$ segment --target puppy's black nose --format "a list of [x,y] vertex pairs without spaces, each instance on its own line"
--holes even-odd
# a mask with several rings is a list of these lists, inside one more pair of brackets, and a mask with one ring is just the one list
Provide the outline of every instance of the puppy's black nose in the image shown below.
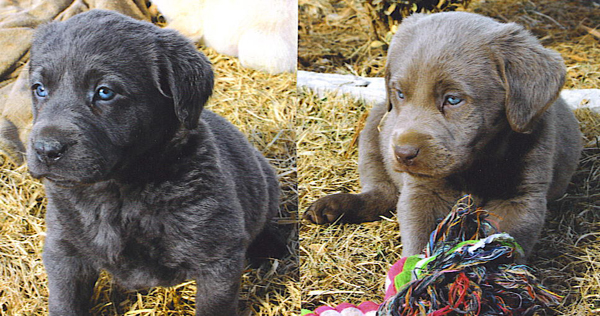
[[414,161],[414,160],[418,155],[420,150],[416,147],[409,145],[398,145],[394,146],[394,153],[398,161],[406,165],[412,165]]
[[34,142],[33,144],[33,148],[38,159],[40,161],[48,165],[52,164],[62,158],[67,148],[65,144],[55,140],[42,139]]

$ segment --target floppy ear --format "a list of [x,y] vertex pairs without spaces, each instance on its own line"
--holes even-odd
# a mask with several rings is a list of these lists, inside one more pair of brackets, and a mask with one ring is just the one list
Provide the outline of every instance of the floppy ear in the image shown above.
[[393,109],[392,104],[390,98],[390,91],[389,87],[390,75],[390,71],[386,64],[385,75],[385,81],[386,93],[385,102],[387,106],[387,112],[389,112]]
[[496,57],[499,71],[504,83],[506,91],[505,109],[508,122],[513,130],[520,133],[530,133],[535,121],[557,98],[564,83],[566,71],[562,57],[557,52],[544,48],[535,37],[522,27],[514,23],[504,24],[498,35],[491,44]]
[[193,129],[197,127],[202,109],[212,93],[214,82],[211,65],[207,58],[195,48],[193,44],[174,31],[162,29],[159,38],[159,45],[162,52],[158,54],[158,73],[154,74],[155,85],[164,96],[172,99],[175,113],[179,121],[188,129]]

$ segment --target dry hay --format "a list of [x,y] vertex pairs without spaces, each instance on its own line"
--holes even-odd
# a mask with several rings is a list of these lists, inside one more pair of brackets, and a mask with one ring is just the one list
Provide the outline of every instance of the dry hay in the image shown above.
[[[283,191],[281,212],[279,222],[289,235],[288,244],[290,254],[282,259],[265,262],[257,269],[247,269],[242,278],[241,301],[242,315],[291,315],[299,309],[300,293],[298,286],[298,246],[296,222],[297,204],[297,192],[294,119],[296,99],[294,74],[269,75],[241,67],[237,59],[217,54],[212,49],[201,49],[213,63],[216,75],[215,92],[208,106],[211,110],[224,116],[241,129],[255,146],[263,152],[278,172]],[[4,156],[0,157],[0,315],[46,315],[48,294],[45,271],[41,259],[41,251],[45,232],[44,217],[46,204],[42,184],[30,177],[25,166],[17,167],[10,163]],[[156,288],[139,292],[125,292],[112,283],[109,276],[104,273],[96,284],[93,315],[194,315],[195,282],[191,281],[171,288]]]
[[[356,0],[335,0],[329,1],[321,0],[315,1],[299,0],[299,66],[301,70],[331,73],[350,74],[373,77],[383,77],[387,45],[379,45],[380,39],[375,33],[370,13],[365,11],[361,3]],[[540,39],[544,45],[561,53],[568,67],[568,79],[564,88],[597,88],[600,77],[600,71],[597,64],[600,59],[599,41],[600,31],[595,29],[600,25],[600,8],[590,5],[582,5],[583,1],[565,1],[543,0],[532,1],[520,0],[481,0],[471,2],[468,11],[484,14],[505,22],[517,22],[527,27]]]
[[[303,222],[300,231],[300,264],[303,307],[311,309],[322,304],[335,305],[342,302],[358,303],[369,299],[380,303],[384,295],[383,282],[386,271],[399,257],[400,249],[398,228],[395,219],[391,219],[357,225],[347,224],[341,225],[319,226]],[[297,121],[298,129],[298,149],[299,190],[300,210],[305,210],[309,203],[324,195],[339,192],[359,193],[357,165],[357,147],[352,145],[358,124],[368,111],[369,106],[344,97],[328,95],[322,97],[306,91],[300,91]]]
[[[600,312],[600,115],[587,110],[576,111],[586,138],[586,145],[581,162],[565,197],[549,205],[550,210],[541,239],[530,263],[545,286],[565,296],[564,303],[549,314],[576,315],[589,315]],[[312,309],[323,304],[334,305],[343,302],[358,303],[368,300],[379,302],[383,299],[385,274],[393,262],[400,258],[401,248],[398,226],[394,215],[390,214],[390,218],[370,223],[319,226],[303,222],[300,231],[300,265],[302,297],[302,307]],[[357,167],[356,135],[363,125],[370,106],[347,97],[330,95],[319,96],[309,91],[300,91],[297,121],[300,214],[317,198],[333,193],[342,192],[360,193]],[[592,32],[580,27],[580,23],[593,29],[600,27],[600,9],[579,1],[516,1],[485,0],[472,2],[469,11],[485,14],[507,21],[515,21],[524,25],[542,40],[543,44],[560,52],[565,60],[568,71],[566,88],[600,88],[600,57],[599,40]],[[300,0],[300,30],[299,66],[302,70],[372,76],[383,76],[385,47],[373,47],[370,43],[376,40],[369,35],[371,30],[362,7],[352,0],[324,1],[308,1]]]

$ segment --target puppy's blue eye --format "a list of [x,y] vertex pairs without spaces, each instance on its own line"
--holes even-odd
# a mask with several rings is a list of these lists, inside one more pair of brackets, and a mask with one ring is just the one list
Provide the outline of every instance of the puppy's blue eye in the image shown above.
[[451,106],[455,106],[459,104],[463,101],[463,99],[453,96],[447,96],[444,103]]
[[399,90],[397,90],[397,92],[398,98],[403,99],[405,98],[405,96],[403,92]]
[[102,87],[98,89],[96,93],[97,99],[105,101],[108,101],[114,98],[116,94],[114,91],[106,87]]
[[40,83],[36,83],[38,84],[34,84],[32,88],[34,92],[37,97],[44,98],[48,96],[48,92],[44,86]]

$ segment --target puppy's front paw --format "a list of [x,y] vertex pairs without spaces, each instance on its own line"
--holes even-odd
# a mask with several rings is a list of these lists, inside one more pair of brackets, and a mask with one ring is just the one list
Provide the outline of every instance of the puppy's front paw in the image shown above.
[[352,223],[361,222],[357,215],[359,214],[364,204],[361,198],[355,194],[340,193],[332,195],[326,196],[314,202],[307,210],[302,217],[311,222],[318,224],[332,223],[339,219],[340,222],[350,222]]

